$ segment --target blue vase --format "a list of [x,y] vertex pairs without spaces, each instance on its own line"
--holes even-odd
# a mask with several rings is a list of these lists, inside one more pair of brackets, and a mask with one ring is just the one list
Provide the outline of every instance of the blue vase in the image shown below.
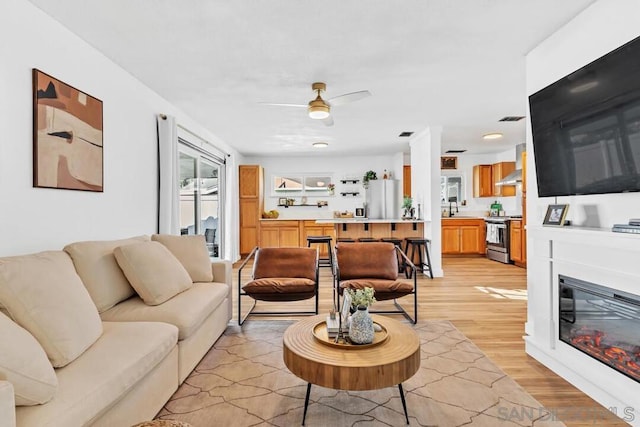
[[349,340],[355,344],[367,344],[372,342],[374,337],[374,332],[373,321],[368,311],[368,307],[364,306],[359,306],[355,313],[351,316],[351,322],[349,328]]

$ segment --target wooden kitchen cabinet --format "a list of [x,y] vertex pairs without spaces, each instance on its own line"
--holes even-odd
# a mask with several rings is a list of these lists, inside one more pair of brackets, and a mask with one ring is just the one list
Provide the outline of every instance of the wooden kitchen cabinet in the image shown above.
[[258,244],[260,225],[260,220],[263,209],[263,169],[258,165],[239,165],[239,227],[240,253],[244,255],[249,253]]
[[260,234],[259,243],[260,247],[296,247],[300,246],[299,231],[299,221],[295,220],[262,220],[260,227]]
[[443,219],[441,227],[442,241],[442,254],[485,254],[485,223],[483,219],[455,219]]
[[524,262],[523,255],[523,234],[522,221],[518,220],[510,220],[510,259],[517,265]]
[[515,196],[516,192],[516,188],[515,185],[497,185],[497,183],[508,175],[515,170],[515,162],[499,162],[491,165],[492,169],[493,196],[500,196],[504,197],[511,196]]
[[473,168],[473,197],[493,197],[493,186],[494,188],[492,177],[492,165],[475,165]]

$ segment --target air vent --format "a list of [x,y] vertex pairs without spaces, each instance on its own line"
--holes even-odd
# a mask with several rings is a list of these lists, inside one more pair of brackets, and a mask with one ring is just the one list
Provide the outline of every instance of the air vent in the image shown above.
[[399,137],[409,137],[415,132],[405,131],[404,131],[399,134]]
[[466,149],[463,149],[459,150],[448,150],[444,153],[449,154],[458,154],[463,153],[467,151]]
[[525,116],[505,116],[498,121],[501,122],[516,122],[521,120],[525,118]]

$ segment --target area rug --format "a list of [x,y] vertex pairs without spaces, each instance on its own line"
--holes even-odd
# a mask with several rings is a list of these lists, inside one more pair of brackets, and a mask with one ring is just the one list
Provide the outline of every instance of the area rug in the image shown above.
[[[301,424],[307,383],[287,371],[282,358],[282,333],[293,322],[248,320],[243,327],[230,326],[161,411],[156,418],[185,421],[196,427],[219,426],[293,426]],[[563,426],[531,396],[494,364],[469,340],[448,321],[424,321],[414,326],[421,339],[421,367],[411,379],[403,383],[411,426],[525,426],[548,427]],[[405,426],[404,414],[397,387],[371,391],[346,392],[313,386],[306,421],[306,426]]]

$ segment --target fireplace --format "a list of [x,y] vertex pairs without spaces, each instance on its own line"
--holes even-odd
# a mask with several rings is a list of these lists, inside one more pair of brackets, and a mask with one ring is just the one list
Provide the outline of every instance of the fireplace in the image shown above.
[[559,274],[559,339],[640,383],[640,297],[634,295]]

